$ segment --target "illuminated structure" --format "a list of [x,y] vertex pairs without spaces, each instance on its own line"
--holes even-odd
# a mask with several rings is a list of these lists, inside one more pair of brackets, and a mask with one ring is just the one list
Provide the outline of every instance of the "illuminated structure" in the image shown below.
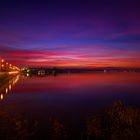
[[14,66],[11,64],[10,64],[3,59],[0,58],[0,75],[1,73],[5,73],[5,72],[10,74],[14,73],[18,73],[20,70],[18,67]]

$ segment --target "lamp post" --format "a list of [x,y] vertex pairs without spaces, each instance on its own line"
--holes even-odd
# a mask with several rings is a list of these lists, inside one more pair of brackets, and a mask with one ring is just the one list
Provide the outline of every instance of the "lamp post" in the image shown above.
[[1,71],[1,57],[0,59],[0,73]]
[[21,70],[17,67],[11,64],[10,64],[4,60],[5,59],[0,58],[0,72],[6,72],[15,71],[19,71]]
[[4,59],[1,59],[1,71],[4,71]]

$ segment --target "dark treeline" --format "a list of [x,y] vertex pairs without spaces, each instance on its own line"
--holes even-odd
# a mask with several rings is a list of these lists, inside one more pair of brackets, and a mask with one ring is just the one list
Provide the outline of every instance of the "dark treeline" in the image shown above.
[[21,72],[24,74],[28,73],[31,75],[29,76],[34,75],[54,75],[66,73],[77,73],[92,72],[140,72],[140,69],[136,68],[114,68],[110,67],[102,68],[93,68],[95,69],[91,68],[60,68],[52,67],[54,68],[38,67],[29,67],[27,68],[21,68]]
[[31,119],[26,120],[23,116],[19,114],[14,111],[12,105],[7,106],[5,111],[5,109],[4,108],[0,110],[0,126],[1,124],[0,131],[0,139],[5,140],[38,140],[42,139],[53,140],[70,140],[74,139],[81,140],[139,140],[140,138],[140,110],[136,108],[130,106],[126,106],[119,101],[115,102],[112,106],[101,113],[92,115],[88,118],[86,120],[84,128],[86,128],[81,132],[77,132],[73,134],[73,133],[70,128],[67,128],[63,122],[58,119],[50,117],[47,121],[48,122],[46,126],[42,126],[38,120],[29,120]]

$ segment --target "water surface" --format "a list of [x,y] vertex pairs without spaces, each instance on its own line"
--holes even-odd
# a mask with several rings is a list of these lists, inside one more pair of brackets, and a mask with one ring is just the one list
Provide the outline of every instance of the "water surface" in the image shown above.
[[27,119],[38,120],[42,125],[46,125],[49,118],[55,118],[63,122],[65,126],[75,131],[79,131],[83,129],[87,118],[93,114],[101,111],[107,108],[115,101],[121,100],[124,104],[128,105],[132,105],[140,108],[140,73],[86,73],[82,74],[67,74],[54,76],[36,77],[29,77],[17,76],[13,77],[11,81],[10,81],[0,88],[1,95],[1,99],[0,106],[5,107],[10,104],[14,106],[14,111],[20,114]]

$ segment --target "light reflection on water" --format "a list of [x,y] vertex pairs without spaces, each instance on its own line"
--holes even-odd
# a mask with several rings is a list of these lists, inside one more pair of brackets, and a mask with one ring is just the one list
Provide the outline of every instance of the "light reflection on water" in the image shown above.
[[[110,98],[114,97],[114,99],[119,99],[120,96],[125,95],[127,99],[131,95],[133,95],[134,99],[140,92],[140,73],[86,73],[82,74],[67,74],[55,76],[33,77],[26,76],[28,77],[18,75],[13,77],[6,83],[0,88],[1,98],[2,101],[5,97],[5,95],[11,91],[14,95],[13,96],[16,98],[20,98],[20,96],[26,97],[27,100],[29,96],[31,101],[32,98],[32,100],[37,96],[44,98],[51,98],[53,103],[53,99],[56,100],[63,99],[63,101],[73,99],[71,100],[80,99],[89,99],[89,100],[97,98],[99,99],[108,98],[107,100]],[[17,85],[14,90],[13,87],[18,81],[18,85]],[[12,94],[11,96],[6,100],[10,100],[10,98],[12,98]],[[39,100],[41,98],[38,98],[38,102]],[[35,95],[38,94],[40,95]]]
[[[17,112],[26,118],[30,118],[34,120],[40,120],[44,125],[48,117],[59,118],[61,120],[66,124],[72,128],[78,129],[87,117],[88,117],[93,113],[101,110],[111,105],[113,101],[120,100],[127,104],[134,105],[140,108],[140,73],[86,73],[82,74],[67,74],[54,76],[36,77],[29,77],[17,76],[12,79],[5,85],[0,89],[1,96],[0,97],[2,101],[0,105],[6,106],[9,103],[14,104],[15,108],[15,112]],[[6,94],[10,92],[12,94]],[[18,83],[15,85],[16,81]],[[8,96],[5,98],[6,95]]]
[[13,89],[11,88],[14,87],[16,83],[17,83],[19,79],[19,75],[14,75],[16,76],[8,77],[4,77],[7,78],[6,82],[3,83],[0,88],[0,100],[4,100],[6,95],[6,94],[11,93],[9,92]]

